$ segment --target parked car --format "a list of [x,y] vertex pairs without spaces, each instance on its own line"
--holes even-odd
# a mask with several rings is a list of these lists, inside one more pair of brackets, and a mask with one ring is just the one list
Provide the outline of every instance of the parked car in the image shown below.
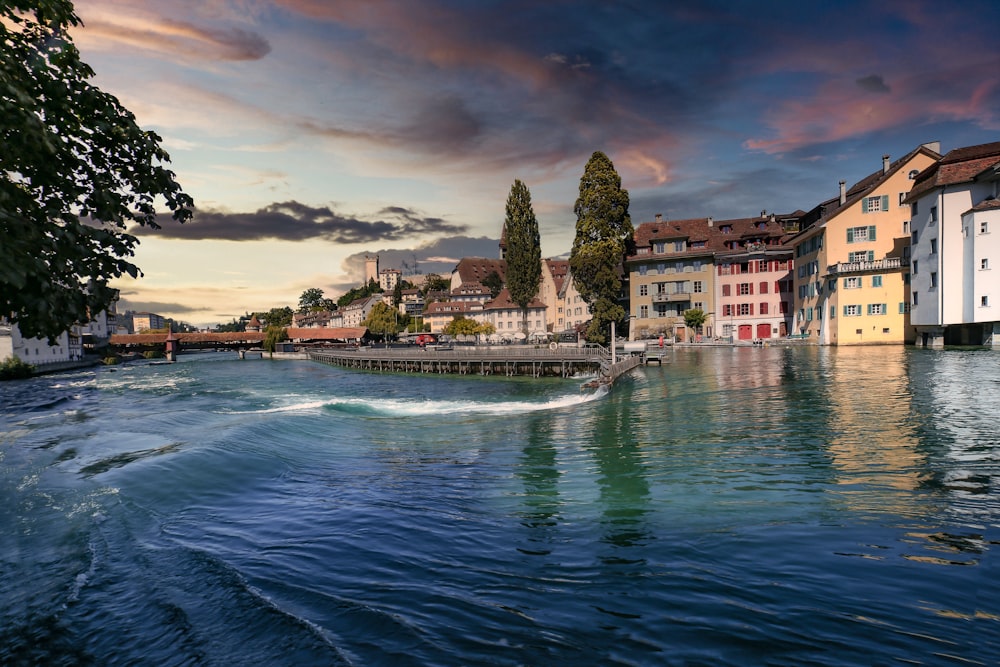
[[438,336],[435,334],[424,333],[426,334],[421,334],[416,337],[416,344],[422,347],[426,346],[428,344],[434,344],[438,342]]

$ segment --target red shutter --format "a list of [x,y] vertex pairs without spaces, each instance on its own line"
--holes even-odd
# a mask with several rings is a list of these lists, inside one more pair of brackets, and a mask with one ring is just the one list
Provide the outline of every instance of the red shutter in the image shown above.
[[722,287],[722,295],[727,297],[731,295],[731,286],[728,284],[724,284]]
[[753,283],[748,283],[749,294],[751,295],[755,294],[754,293]]
[[749,306],[749,315],[754,315],[754,307],[753,303],[750,303]]

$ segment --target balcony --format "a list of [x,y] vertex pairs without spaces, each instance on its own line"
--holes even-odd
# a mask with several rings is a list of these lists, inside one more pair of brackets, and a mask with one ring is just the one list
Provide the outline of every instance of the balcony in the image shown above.
[[682,302],[691,300],[691,292],[682,292],[678,291],[673,293],[656,293],[652,295],[652,299],[653,303]]
[[828,274],[835,275],[892,270],[902,268],[903,264],[901,258],[887,258],[878,260],[858,262],[843,262],[828,266]]

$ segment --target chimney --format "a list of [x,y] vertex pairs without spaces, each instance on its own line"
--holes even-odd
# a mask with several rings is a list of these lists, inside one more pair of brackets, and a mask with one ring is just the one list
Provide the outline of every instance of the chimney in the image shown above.
[[662,220],[662,214],[658,213],[656,214],[655,215],[655,222],[661,222]]
[[766,218],[766,210],[762,210],[760,216],[762,218]]
[[939,141],[931,141],[921,145],[935,152],[936,153],[940,154],[941,150],[941,146]]
[[882,170],[883,174],[888,174],[890,167],[890,157],[887,153],[882,156],[882,163],[883,161]]
[[708,227],[713,227],[714,221],[713,222],[713,217],[708,217],[707,220]]
[[844,205],[846,202],[846,183],[843,179],[839,182],[840,196],[839,194],[840,200],[840,205]]

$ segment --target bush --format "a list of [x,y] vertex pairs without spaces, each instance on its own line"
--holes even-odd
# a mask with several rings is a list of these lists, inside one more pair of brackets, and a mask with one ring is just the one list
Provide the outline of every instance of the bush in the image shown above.
[[15,357],[9,357],[0,364],[0,380],[4,380],[21,379],[30,377],[34,374],[35,367]]
[[144,351],[142,356],[146,359],[155,359],[162,358],[165,356],[162,352],[154,350]]
[[116,356],[107,356],[102,359],[102,363],[105,365],[116,365],[120,363],[121,359]]

